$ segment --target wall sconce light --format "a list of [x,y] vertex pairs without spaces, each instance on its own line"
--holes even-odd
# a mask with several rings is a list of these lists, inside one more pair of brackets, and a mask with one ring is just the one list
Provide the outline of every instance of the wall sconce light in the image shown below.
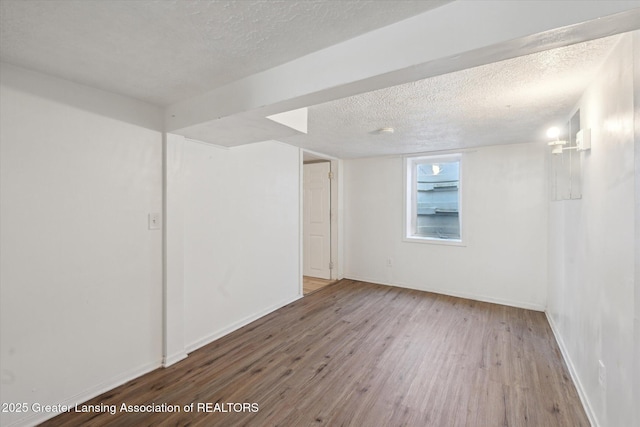
[[547,129],[547,136],[551,138],[557,138],[553,141],[548,142],[548,145],[552,147],[551,154],[562,154],[566,150],[570,150],[583,151],[591,149],[591,129],[583,129],[576,133],[576,146],[563,147],[568,144],[568,141],[559,139],[559,129],[555,127]]
[[[563,146],[567,144],[567,141],[558,139],[554,141],[548,142],[548,145],[553,147],[551,153],[554,154],[561,154],[564,150]],[[566,149],[570,149],[572,147],[570,147]]]
[[547,131],[547,136],[550,138],[555,138],[555,140],[548,142],[548,145],[552,147],[552,154],[562,154],[563,150],[563,146],[567,144],[566,140],[559,140],[560,130],[556,127],[550,127]]

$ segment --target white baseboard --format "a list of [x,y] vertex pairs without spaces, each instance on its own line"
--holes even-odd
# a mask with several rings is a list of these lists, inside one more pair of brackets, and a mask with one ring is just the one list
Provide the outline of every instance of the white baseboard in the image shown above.
[[554,321],[552,316],[547,312],[545,312],[546,317],[553,333],[571,377],[573,381],[584,409],[592,427],[600,427],[599,423],[584,389],[571,358],[570,357],[564,342]]
[[[160,361],[153,363],[149,363],[123,373],[95,386],[89,388],[82,392],[58,402],[52,403],[56,405],[72,406],[83,403],[130,381],[154,370],[162,366]],[[29,427],[37,425],[60,414],[61,413],[35,413],[24,418],[14,421],[6,427]]]
[[186,352],[189,353],[202,347],[258,319],[301,298],[301,295],[296,295],[295,297],[287,299],[248,316],[233,323],[186,346]]
[[187,353],[183,351],[178,352],[168,356],[163,356],[162,366],[166,368],[188,357]]
[[502,299],[488,296],[462,292],[457,292],[448,290],[425,287],[417,287],[396,282],[392,283],[375,279],[362,277],[348,274],[344,276],[348,279],[389,286],[393,286],[427,292],[462,298],[491,303],[525,309],[542,312],[545,312],[545,307],[539,304]]

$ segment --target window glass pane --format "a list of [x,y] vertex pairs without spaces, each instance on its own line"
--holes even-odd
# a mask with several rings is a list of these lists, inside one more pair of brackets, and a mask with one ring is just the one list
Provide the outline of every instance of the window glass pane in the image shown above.
[[444,162],[434,161],[422,161],[416,164],[415,174],[416,184],[416,221],[415,236],[430,238],[460,240],[459,205],[459,161],[449,161]]

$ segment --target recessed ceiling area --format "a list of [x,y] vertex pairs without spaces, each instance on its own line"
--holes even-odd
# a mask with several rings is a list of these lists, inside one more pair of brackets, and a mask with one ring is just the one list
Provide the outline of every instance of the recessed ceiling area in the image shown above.
[[[307,133],[299,132],[266,119],[260,110],[246,112],[212,121],[184,130],[183,134],[192,139],[209,141],[221,146],[233,146],[273,139],[336,158],[352,158],[461,149],[490,145],[536,142],[546,142],[545,131],[549,126],[564,124],[587,86],[621,36],[615,35],[475,67],[309,106]],[[381,132],[380,129],[392,127],[395,132]]]
[[[619,35],[604,38],[481,66],[312,106],[308,110],[308,134],[297,134],[280,138],[285,142],[340,158],[348,158],[457,149],[489,145],[545,141],[544,131],[552,124],[563,124],[601,64],[619,39]],[[394,133],[378,132],[384,127],[394,127]]]

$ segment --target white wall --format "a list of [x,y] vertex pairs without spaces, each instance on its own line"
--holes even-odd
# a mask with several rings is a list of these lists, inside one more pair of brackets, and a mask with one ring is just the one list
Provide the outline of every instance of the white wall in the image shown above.
[[[638,406],[638,394],[633,398],[634,300],[634,284],[635,264],[638,256],[634,232],[635,210],[634,180],[638,172],[634,163],[634,115],[633,58],[638,56],[638,44],[634,49],[632,37],[626,34],[579,102],[582,128],[592,128],[592,149],[582,154],[583,193],[582,200],[550,202],[550,278],[548,314],[559,341],[587,404],[589,415],[601,426],[633,426],[633,408]],[[606,388],[599,385],[598,360],[603,360],[606,367]]]
[[165,163],[164,188],[164,268],[163,287],[164,291],[163,324],[164,339],[163,358],[163,366],[167,367],[187,357],[185,346],[184,305],[184,174],[184,152],[185,138],[179,135],[165,134],[164,141],[164,159]]
[[[462,210],[464,247],[408,242],[403,241],[403,158],[393,157],[350,160],[344,162],[345,188],[345,277],[430,291],[543,310],[546,302],[547,198],[545,155],[545,145],[532,143],[481,148],[464,154],[462,169]],[[392,262],[392,267],[387,266],[388,257]]]
[[[82,401],[160,365],[161,350],[162,231],[146,229],[148,212],[161,212],[161,111],[137,101],[3,64],[1,71],[0,174],[1,203],[0,218],[0,290],[1,393],[3,402],[20,402],[50,404]],[[0,424],[9,426],[25,415],[1,413]],[[29,422],[43,418],[41,413]]]
[[[634,147],[635,167],[634,171],[635,179],[635,248],[634,252],[635,258],[635,275],[634,279],[635,287],[635,307],[634,330],[634,341],[635,345],[634,356],[635,363],[634,368],[634,402],[640,402],[640,172],[640,66],[640,56],[637,53],[633,55],[634,67],[633,65],[634,92]],[[640,48],[640,31],[633,32],[633,46],[636,50]],[[640,425],[640,405],[635,404],[635,424]]]
[[301,296],[300,247],[300,152],[298,148],[270,141],[228,149],[188,140],[184,143],[183,164],[184,239],[185,341],[188,352],[296,299]]

